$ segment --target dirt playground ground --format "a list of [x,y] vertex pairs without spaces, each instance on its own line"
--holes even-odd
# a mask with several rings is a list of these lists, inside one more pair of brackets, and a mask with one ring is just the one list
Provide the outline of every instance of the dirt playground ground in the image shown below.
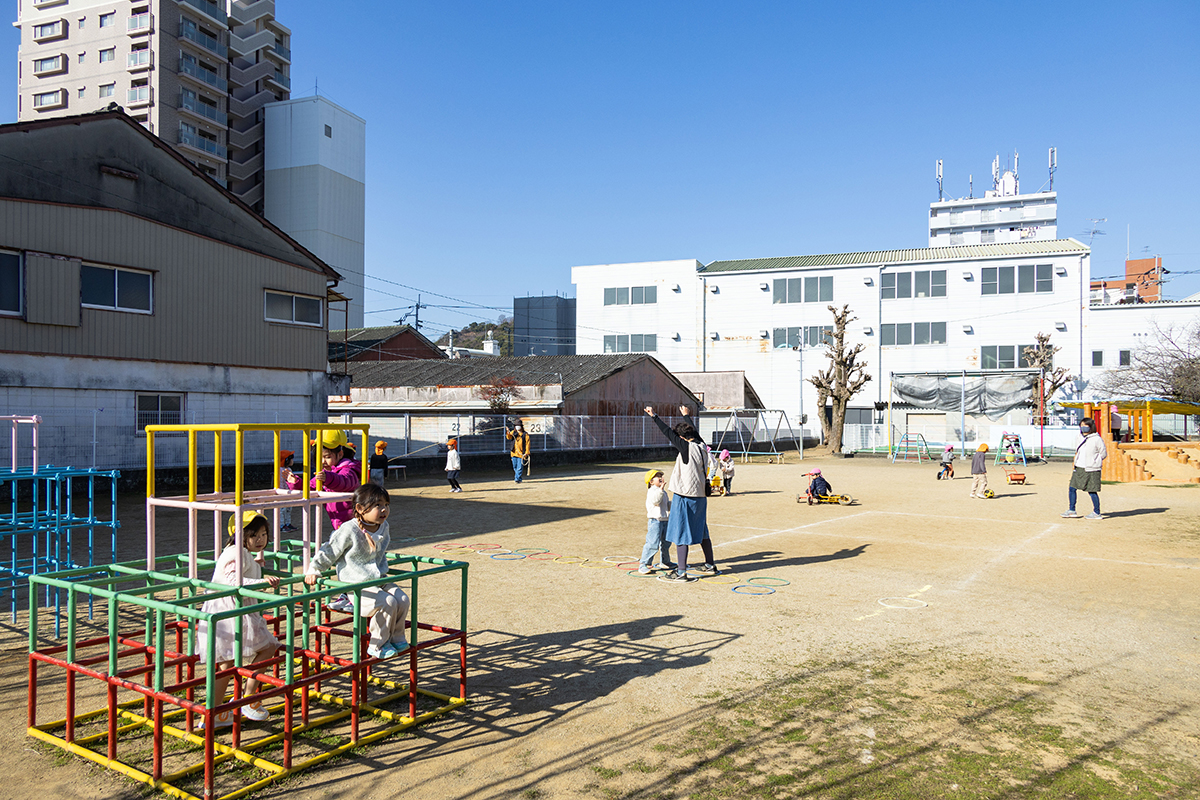
[[[998,466],[989,468],[995,499],[969,500],[969,467],[960,461],[956,481],[935,481],[936,466],[858,459],[739,465],[731,497],[710,499],[709,520],[721,577],[682,586],[630,574],[614,563],[638,556],[645,536],[643,464],[539,469],[520,487],[503,473],[464,473],[462,495],[428,478],[392,484],[393,549],[434,557],[449,542],[471,546],[454,556],[470,563],[469,706],[259,793],[256,797],[468,799],[790,797],[848,798],[1198,797],[1200,786],[1200,485],[1128,484],[1103,486],[1104,520],[1064,519],[1069,463],[1029,466],[1029,485],[1006,486]],[[96,767],[25,737],[26,663],[23,624],[9,627],[6,615],[0,671],[0,798],[128,798],[146,796],[143,787]],[[812,466],[821,466],[835,489],[855,496],[854,506],[796,504]],[[123,499],[122,558],[144,553],[144,517],[138,497]],[[422,588],[422,620],[456,609],[457,597]],[[493,559],[485,545],[558,553],[563,559]],[[61,715],[61,688],[46,687],[47,718]],[[428,537],[396,544],[408,531]]]

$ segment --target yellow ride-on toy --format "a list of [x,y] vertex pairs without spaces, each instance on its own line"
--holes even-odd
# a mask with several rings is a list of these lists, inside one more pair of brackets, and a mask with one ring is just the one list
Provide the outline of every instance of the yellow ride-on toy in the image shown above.
[[798,503],[819,504],[830,504],[851,505],[855,500],[849,495],[832,494],[828,495],[815,495],[797,494],[796,499]]
[[1002,469],[1006,476],[1006,480],[1008,484],[1019,484],[1024,485],[1026,482],[1026,476],[1024,472],[1017,471],[1016,468],[1001,464]]

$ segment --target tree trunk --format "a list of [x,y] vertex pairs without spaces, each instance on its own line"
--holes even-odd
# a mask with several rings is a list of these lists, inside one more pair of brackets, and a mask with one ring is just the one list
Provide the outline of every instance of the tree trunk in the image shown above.
[[848,402],[848,398],[841,398],[834,396],[832,400],[832,415],[830,436],[828,440],[830,451],[834,453],[839,453],[842,447],[845,415]]

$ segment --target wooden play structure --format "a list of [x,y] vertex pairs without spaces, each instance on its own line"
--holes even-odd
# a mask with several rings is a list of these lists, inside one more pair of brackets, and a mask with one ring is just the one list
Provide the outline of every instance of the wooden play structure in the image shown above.
[[[1065,405],[1082,409],[1084,417],[1091,418],[1096,422],[1097,431],[1106,443],[1108,455],[1103,464],[1101,475],[1103,480],[1126,482],[1154,480],[1156,476],[1147,465],[1152,453],[1161,452],[1182,464],[1191,464],[1197,468],[1197,475],[1186,478],[1189,482],[1200,483],[1200,445],[1192,447],[1185,443],[1154,443],[1153,420],[1155,414],[1200,415],[1200,405],[1151,398],[1142,400],[1117,400]],[[1114,441],[1112,419],[1114,413],[1122,415],[1124,424],[1121,429],[1120,441]]]

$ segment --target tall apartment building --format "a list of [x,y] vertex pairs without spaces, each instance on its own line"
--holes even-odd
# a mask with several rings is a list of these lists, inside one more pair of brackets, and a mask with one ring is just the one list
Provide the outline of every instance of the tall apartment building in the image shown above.
[[118,105],[261,214],[264,206],[264,105],[290,97],[290,30],[275,21],[275,0],[19,0],[18,117],[20,121],[85,113]]
[[998,157],[992,163],[993,189],[986,191],[983,198],[972,197],[938,201],[930,204],[929,227],[929,247],[1057,240],[1057,194],[1051,191],[1022,195],[1014,158],[1014,167],[1001,172]]
[[534,297],[514,298],[513,331],[513,356],[546,355],[575,355],[576,299],[554,296]]

